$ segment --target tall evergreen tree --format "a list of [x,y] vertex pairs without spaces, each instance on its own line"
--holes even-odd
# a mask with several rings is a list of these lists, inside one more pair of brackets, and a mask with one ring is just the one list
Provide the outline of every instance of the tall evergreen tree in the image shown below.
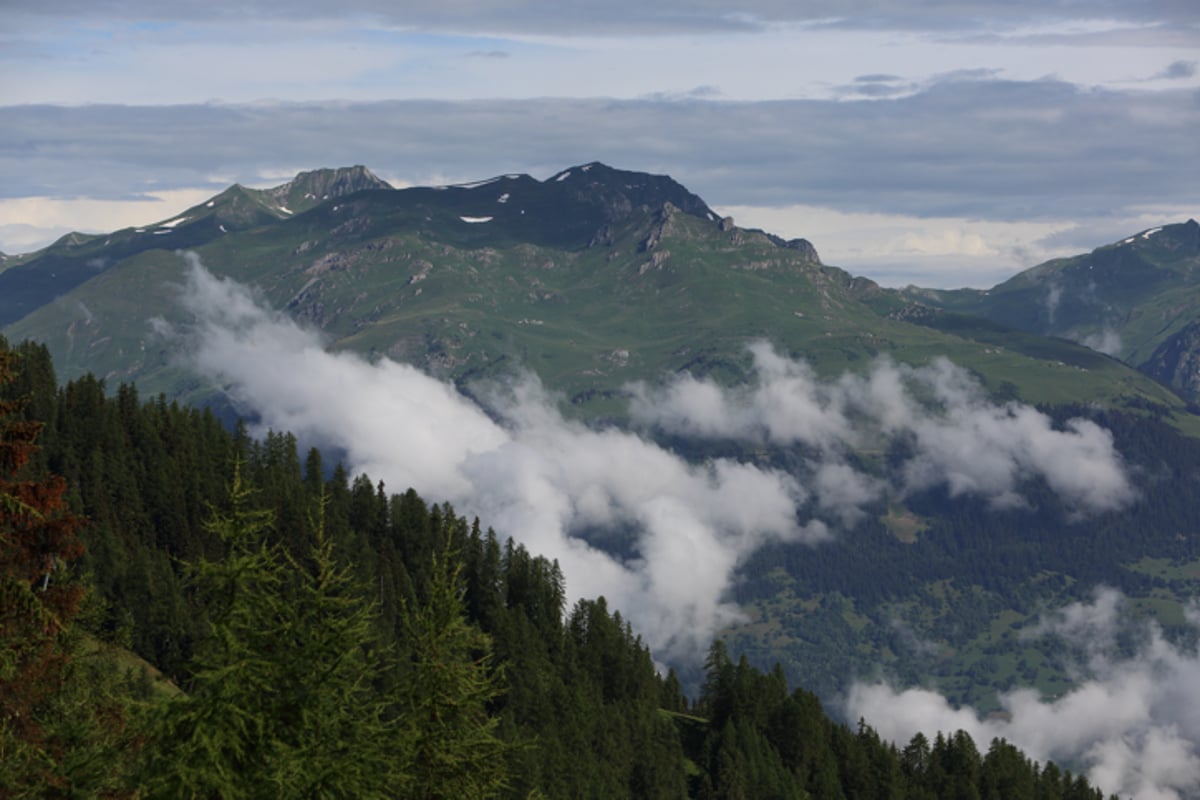
[[372,608],[345,568],[336,566],[321,524],[307,560],[294,559],[266,536],[272,522],[270,513],[248,509],[250,493],[236,471],[230,491],[231,511],[216,514],[209,525],[228,545],[228,555],[220,561],[201,560],[194,569],[194,584],[205,596],[211,631],[197,658],[188,694],[171,699],[157,709],[153,739],[145,764],[145,781],[149,797],[291,798],[388,798],[405,780],[398,767],[404,747],[401,727],[387,722],[388,707],[373,690],[388,652],[376,642]]
[[408,673],[403,679],[408,690],[401,717],[412,743],[411,781],[401,796],[415,799],[478,800],[497,796],[506,783],[506,760],[510,747],[497,734],[498,719],[489,714],[489,705],[500,695],[500,676],[493,662],[491,638],[467,620],[458,560],[447,539],[439,555],[435,553],[425,603],[408,605],[403,614],[404,647],[409,648]]

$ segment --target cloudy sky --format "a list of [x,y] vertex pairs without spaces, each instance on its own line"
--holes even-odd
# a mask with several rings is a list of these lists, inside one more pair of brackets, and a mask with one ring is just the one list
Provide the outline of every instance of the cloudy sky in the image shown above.
[[567,3],[536,0],[342,0],[260,0],[233,5],[193,0],[9,0],[0,11],[0,252],[25,252],[70,229],[101,231],[167,218],[233,183],[276,185],[302,169],[363,163],[396,186],[467,181],[515,171],[545,178],[564,167],[597,159],[621,168],[670,174],[743,225],[811,239],[826,261],[890,284],[988,285],[1048,257],[1086,250],[1149,227],[1200,215],[1195,176],[1196,130],[1200,130],[1200,10],[1193,0],[938,2],[766,0]]

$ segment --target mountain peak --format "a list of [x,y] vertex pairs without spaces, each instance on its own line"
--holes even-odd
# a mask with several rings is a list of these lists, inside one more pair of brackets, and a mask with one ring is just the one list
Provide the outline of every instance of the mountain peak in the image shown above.
[[602,205],[610,221],[616,221],[629,217],[637,208],[661,209],[668,204],[685,213],[715,222],[720,219],[701,198],[667,175],[621,170],[596,161],[564,169],[543,182],[549,186],[560,186],[577,200]]
[[378,177],[362,164],[349,167],[325,168],[302,172],[286,183],[267,190],[267,194],[275,201],[294,212],[305,210],[327,200],[369,190],[392,190],[393,186]]

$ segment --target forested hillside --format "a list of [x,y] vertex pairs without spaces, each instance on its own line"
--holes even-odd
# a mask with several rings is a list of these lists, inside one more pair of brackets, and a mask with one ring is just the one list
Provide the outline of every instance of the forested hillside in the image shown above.
[[280,432],[255,441],[242,429],[230,433],[207,411],[142,398],[128,386],[107,397],[103,384],[88,375],[58,388],[47,350],[29,343],[12,350],[0,342],[0,798],[87,797],[328,797],[1099,798],[1086,781],[1052,765],[1038,766],[1003,740],[982,749],[963,732],[914,739],[901,749],[880,740],[866,719],[853,730],[828,718],[814,694],[789,688],[781,670],[765,674],[717,643],[711,648],[699,697],[686,699],[673,672],[661,675],[637,634],[601,597],[568,607],[559,567],[453,510],[325,463],[317,449],[300,456],[294,436]]

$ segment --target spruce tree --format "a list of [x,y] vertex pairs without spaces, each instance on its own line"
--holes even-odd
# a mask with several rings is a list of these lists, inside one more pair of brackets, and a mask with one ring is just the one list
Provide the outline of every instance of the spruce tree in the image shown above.
[[491,638],[467,620],[461,577],[461,565],[448,539],[440,554],[435,554],[424,604],[407,604],[402,614],[403,646],[408,649],[407,674],[402,679],[408,693],[400,716],[412,743],[410,773],[411,779],[400,796],[417,799],[475,800],[497,796],[506,784],[506,765],[510,747],[497,734],[498,719],[490,714],[490,704],[500,695],[500,674],[493,663]]

